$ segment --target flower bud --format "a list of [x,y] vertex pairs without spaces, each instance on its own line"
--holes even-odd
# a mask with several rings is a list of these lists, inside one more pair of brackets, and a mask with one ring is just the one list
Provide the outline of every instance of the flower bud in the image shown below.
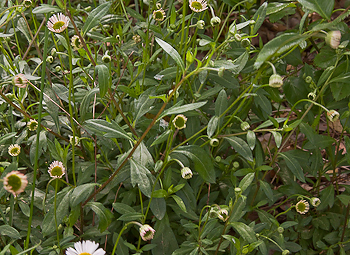
[[336,49],[337,49],[340,43],[341,37],[341,32],[338,30],[334,31],[330,31],[327,35],[325,40],[326,42],[331,48]]
[[245,39],[241,40],[241,46],[245,48],[248,47],[250,47],[251,44],[249,39],[247,38],[243,38]]
[[138,43],[141,42],[141,37],[139,35],[134,35],[132,38],[134,41],[136,45]]
[[216,17],[211,18],[210,22],[213,27],[221,23],[221,19],[219,17],[215,16]]
[[53,58],[52,56],[47,56],[46,60],[48,63],[52,63],[54,59]]
[[287,255],[291,252],[288,250],[284,250],[282,253],[282,255]]
[[92,7],[90,6],[86,7],[84,10],[87,12],[91,11]]
[[56,48],[52,48],[51,50],[51,54],[52,56],[56,56],[57,52]]
[[242,38],[240,34],[235,34],[234,37],[236,41],[240,42],[242,39]]
[[193,54],[189,49],[186,54],[186,62],[189,64],[193,63],[194,59],[194,55]]
[[218,71],[218,75],[219,77],[223,77],[224,75],[225,68],[224,67],[220,67]]
[[282,86],[283,85],[283,81],[282,77],[278,74],[274,74],[270,76],[269,81],[269,86],[271,87],[278,88]]
[[250,126],[248,122],[242,122],[240,126],[243,131],[247,131],[250,127]]
[[240,165],[239,162],[235,161],[234,163],[233,161],[233,168],[237,169],[237,167],[238,169]]
[[59,65],[55,67],[55,71],[58,72],[62,70],[61,65],[60,67]]
[[327,112],[327,118],[332,122],[334,122],[339,119],[339,114],[338,112],[334,110],[331,110]]
[[210,139],[210,146],[215,147],[217,147],[219,144],[219,140],[217,138],[214,138]]
[[111,57],[109,55],[105,54],[102,58],[102,60],[104,63],[108,63],[111,62]]
[[193,174],[190,168],[188,167],[183,167],[181,170],[181,174],[182,178],[187,179],[188,179],[192,178]]
[[284,228],[283,227],[279,227],[278,226],[277,231],[279,234],[283,234],[284,230]]
[[24,0],[23,3],[23,4],[26,8],[30,8],[32,4],[32,1],[30,0]]
[[305,79],[306,84],[307,83],[311,83],[312,81],[312,77],[311,76],[307,76]]
[[203,20],[199,20],[199,22],[198,20],[196,25],[198,29],[204,29],[205,23]]
[[242,192],[241,188],[237,187],[234,189],[236,195],[240,195]]
[[249,253],[249,249],[246,247],[242,249],[242,254],[248,254]]
[[218,164],[221,160],[221,157],[220,156],[216,156],[215,159],[215,160]]
[[310,200],[311,204],[315,207],[317,207],[321,204],[321,200],[320,199],[316,197],[312,197]]
[[176,116],[173,120],[173,122],[172,120],[174,126],[178,129],[182,129],[186,128],[186,125],[187,119],[184,115],[180,114]]

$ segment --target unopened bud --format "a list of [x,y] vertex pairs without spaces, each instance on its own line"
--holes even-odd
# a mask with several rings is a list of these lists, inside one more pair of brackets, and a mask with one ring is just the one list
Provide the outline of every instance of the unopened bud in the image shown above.
[[212,26],[215,26],[221,23],[221,19],[219,17],[215,16],[216,17],[211,18],[210,22]]
[[242,130],[245,131],[249,129],[250,127],[249,123],[247,122],[242,122],[241,125],[240,124]]
[[204,29],[205,23],[203,20],[199,20],[196,25],[198,29]]
[[52,63],[54,59],[53,58],[52,56],[47,56],[46,61],[46,62],[51,63]]
[[341,37],[341,32],[337,30],[335,31],[330,31],[327,35],[325,40],[326,42],[331,48],[336,49],[337,49],[340,43]]
[[274,74],[270,76],[269,81],[269,86],[271,87],[278,88],[282,86],[283,85],[283,81],[282,77],[278,74]]
[[247,38],[243,38],[245,39],[241,40],[241,46],[245,48],[248,47],[250,47],[251,44],[249,39]]
[[219,144],[219,140],[217,138],[214,138],[210,139],[210,146],[215,147],[217,147]]
[[225,68],[224,67],[220,67],[218,71],[218,75],[219,77],[223,77],[224,75]]

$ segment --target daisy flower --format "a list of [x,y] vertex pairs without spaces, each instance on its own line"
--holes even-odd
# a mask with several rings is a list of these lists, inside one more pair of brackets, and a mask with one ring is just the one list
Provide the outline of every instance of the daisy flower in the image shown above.
[[218,213],[218,218],[223,221],[225,222],[228,218],[228,211],[225,209],[220,209]]
[[55,161],[51,163],[48,169],[48,174],[49,172],[50,177],[55,178],[61,178],[65,173],[65,167],[64,167],[62,162],[58,161]]
[[8,153],[12,156],[18,156],[20,153],[21,147],[17,144],[11,144],[8,149]]
[[4,188],[6,190],[14,195],[14,196],[18,196],[20,193],[24,191],[28,183],[27,178],[26,176],[18,171],[11,171],[11,172],[7,174],[3,180]]
[[74,244],[74,248],[68,248],[66,251],[66,255],[104,255],[106,252],[101,248],[97,249],[99,246],[99,244],[94,242],[95,241],[86,240],[88,241],[77,242]]
[[69,18],[61,13],[60,13],[56,15],[55,14],[49,18],[49,21],[47,22],[47,26],[49,30],[56,33],[60,33],[64,31],[68,26],[69,22]]
[[181,129],[187,128],[186,127],[187,118],[184,115],[180,114],[178,115],[173,119],[173,123],[176,128]]
[[161,8],[157,10],[154,10],[153,13],[153,19],[158,21],[162,21],[164,20],[166,16],[165,11]]
[[338,48],[341,40],[341,32],[337,30],[338,31],[330,31],[327,35],[325,40],[326,42],[331,48],[336,49]]
[[339,115],[340,115],[337,111],[333,110],[329,110],[327,113],[327,118],[332,122],[333,122],[339,119]]
[[12,78],[12,83],[13,85],[18,87],[21,88],[26,88],[28,81],[25,77],[24,74],[18,74]]
[[38,126],[38,122],[35,120],[31,119],[27,124],[27,126],[30,131],[34,131],[36,130]]
[[317,207],[321,204],[321,200],[320,199],[316,197],[312,197],[310,200],[310,201],[312,205],[312,206]]
[[189,7],[190,7],[192,11],[197,12],[201,12],[207,9],[207,4],[206,0],[189,0]]
[[308,212],[309,208],[309,203],[305,200],[300,200],[295,206],[297,212],[301,214],[304,214]]
[[152,227],[147,224],[143,225],[142,225],[139,230],[140,231],[140,235],[143,240],[146,241],[153,239],[155,231]]
[[271,87],[278,88],[282,86],[283,85],[283,81],[282,77],[278,74],[272,74],[269,79],[269,86]]

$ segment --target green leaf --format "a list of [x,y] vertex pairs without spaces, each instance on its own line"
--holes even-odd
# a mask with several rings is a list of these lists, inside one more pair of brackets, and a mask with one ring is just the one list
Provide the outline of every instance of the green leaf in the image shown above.
[[327,208],[327,206],[332,207],[334,203],[334,187],[331,183],[330,185],[319,193],[321,194],[320,197],[321,203],[317,208],[317,210],[322,210]]
[[21,17],[17,22],[17,29],[22,32],[25,37],[29,43],[30,41],[31,43],[31,38],[30,33],[28,29],[27,25],[23,17]]
[[126,131],[121,128],[117,123],[113,122],[111,123],[101,119],[90,119],[86,121],[84,125],[90,130],[95,132],[97,134],[105,136],[103,137],[116,138],[124,138],[129,140],[132,141],[132,139],[126,132]]
[[153,198],[151,202],[150,208],[155,217],[159,220],[162,220],[166,212],[166,203],[164,198]]
[[266,14],[266,15],[270,15],[271,14],[276,13],[288,7],[296,7],[295,4],[291,3],[286,3],[274,2],[270,2],[267,7]]
[[334,0],[298,0],[298,2],[302,4],[305,8],[309,9],[312,11],[316,12],[322,16],[324,18],[328,20],[330,20],[331,16],[334,6]]
[[86,207],[90,207],[96,214],[99,220],[99,222],[98,229],[99,229],[101,233],[106,230],[111,223],[112,217],[113,219],[113,215],[110,211],[110,210],[103,206],[104,205],[98,202],[88,202],[87,204],[86,202]]
[[102,4],[95,9],[91,11],[82,29],[82,35],[84,35],[91,30],[91,29],[99,24],[101,19],[106,15],[110,7],[111,3],[112,2],[106,2]]
[[194,170],[197,171],[204,181],[208,182],[213,183],[215,182],[216,178],[214,167],[210,157],[208,153],[202,148],[196,145],[190,145],[188,146],[184,146],[180,147],[173,152],[172,154],[178,154],[176,153],[182,154],[186,156],[192,160],[194,164]]
[[234,208],[233,207],[233,211],[229,220],[229,222],[237,221],[241,219],[245,213],[244,209],[246,205],[246,199],[244,199],[241,197],[239,197]]
[[167,140],[167,139],[169,135],[172,131],[171,130],[167,130],[157,137],[155,137],[155,141],[151,144],[151,147],[155,145],[159,144]]
[[9,133],[8,133],[4,135],[3,134],[0,138],[0,145],[2,145],[6,143],[6,141],[16,136],[16,132],[11,132]]
[[112,205],[115,210],[119,213],[122,214],[133,213],[136,211],[133,208],[128,205],[124,203],[113,203]]
[[[169,220],[167,215],[165,215],[162,220],[156,221],[156,225],[155,223],[154,228],[156,231],[154,237],[152,240],[152,244],[153,244],[157,245],[155,249],[152,249],[152,255],[165,255],[176,254],[175,250],[178,249],[178,241],[173,231],[173,229],[170,225]],[[186,255],[190,253],[185,253]]]
[[180,106],[178,106],[176,105],[164,111],[158,119],[158,120],[164,117],[165,116],[169,115],[182,113],[193,110],[197,109],[201,107],[207,103],[207,101],[203,101],[205,102],[200,102],[196,103],[188,104]]
[[140,213],[135,212],[133,213],[128,213],[124,214],[116,220],[126,221],[139,220],[141,220],[144,216],[144,215]]
[[292,157],[291,153],[287,152],[282,152],[284,153],[279,153],[279,154],[285,161],[287,165],[287,166],[291,171],[300,181],[305,182],[305,178],[304,175],[303,170],[300,165],[298,161],[293,157]]
[[215,132],[217,128],[219,120],[219,117],[217,116],[213,116],[210,120],[208,124],[207,130],[207,134],[210,139]]
[[14,239],[20,239],[21,237],[19,232],[14,228],[8,225],[4,225],[0,226],[0,233],[1,235],[5,235],[10,237]]
[[248,130],[247,133],[247,142],[251,150],[253,150],[255,147],[256,137],[255,132],[254,132],[250,130]]
[[154,91],[153,87],[143,92],[137,100],[134,100],[135,117],[134,118],[133,126],[135,126],[136,121],[142,116],[146,114],[148,112],[154,107],[153,104],[155,100],[150,98],[151,95]]
[[43,14],[53,12],[61,12],[61,9],[59,7],[50,5],[48,4],[41,4],[41,5],[33,9],[32,12],[34,14]]
[[225,137],[226,141],[227,139],[228,141],[233,148],[235,150],[244,158],[249,161],[252,161],[253,163],[254,158],[253,160],[252,152],[249,147],[247,143],[242,139],[238,137]]
[[142,193],[148,197],[151,197],[152,191],[152,187],[149,179],[147,175],[151,175],[150,171],[144,166],[140,164],[136,161],[132,159],[130,159],[130,169],[131,183],[134,188],[137,184]]
[[182,211],[187,212],[186,206],[185,205],[183,201],[179,196],[175,195],[171,195],[171,196],[175,201]]
[[254,27],[253,30],[253,34],[256,34],[259,28],[260,28],[264,21],[266,16],[267,6],[268,5],[266,1],[265,3],[263,3],[255,13],[252,19],[255,21]]
[[80,107],[80,116],[81,120],[85,120],[85,116],[88,111],[89,113],[89,108],[92,97],[99,91],[99,88],[97,87],[94,88],[89,90],[84,96],[81,102]]
[[95,68],[97,71],[98,75],[98,79],[100,94],[100,95],[102,99],[105,95],[109,88],[109,81],[110,75],[108,67],[104,65],[96,65]]
[[270,41],[266,44],[264,46],[259,53],[255,63],[254,64],[255,69],[259,69],[264,62],[270,59],[274,56],[276,56],[280,55],[295,46],[307,39],[310,35],[301,35],[298,33],[286,33],[276,37]]
[[185,66],[180,55],[179,54],[171,45],[164,41],[159,38],[155,37],[156,42],[169,54],[178,65],[181,69],[184,74],[185,71]]
[[232,227],[236,230],[241,237],[247,241],[247,242],[252,243],[257,241],[255,233],[253,229],[245,224],[241,222],[231,222]]
[[259,179],[260,185],[260,186],[267,197],[270,201],[273,201],[273,193],[271,187],[267,182],[260,180]]
[[80,203],[86,200],[90,195],[94,189],[94,187],[98,185],[97,183],[88,183],[76,187],[73,191],[70,198],[70,203],[71,207],[75,207],[76,206]]
[[274,138],[277,148],[280,148],[282,140],[282,136],[279,132],[273,131],[269,131],[273,134]]
[[249,186],[250,186],[254,179],[255,175],[255,173],[249,173],[240,181],[239,185],[239,189],[240,187],[243,193]]
[[215,116],[219,117],[227,108],[228,106],[228,98],[225,90],[223,89],[222,89],[217,97],[215,104]]

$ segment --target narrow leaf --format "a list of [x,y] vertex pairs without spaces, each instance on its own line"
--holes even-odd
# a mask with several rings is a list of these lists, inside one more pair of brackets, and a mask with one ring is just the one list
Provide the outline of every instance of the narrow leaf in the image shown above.
[[225,138],[230,144],[233,148],[235,150],[244,158],[249,161],[253,161],[253,158],[252,153],[247,143],[242,139],[238,137],[225,137]]
[[105,95],[109,87],[109,78],[110,74],[108,69],[107,66],[103,65],[96,65],[95,69],[97,70],[98,76],[98,80],[100,92],[101,99]]
[[181,69],[183,73],[185,71],[185,67],[181,57],[179,54],[171,45],[164,41],[159,38],[155,37],[156,42],[169,54],[178,65]]
[[82,34],[84,35],[88,32],[94,27],[98,25],[100,21],[107,13],[110,7],[111,3],[112,2],[104,2],[106,3],[102,4],[95,9],[91,11],[82,29]]

